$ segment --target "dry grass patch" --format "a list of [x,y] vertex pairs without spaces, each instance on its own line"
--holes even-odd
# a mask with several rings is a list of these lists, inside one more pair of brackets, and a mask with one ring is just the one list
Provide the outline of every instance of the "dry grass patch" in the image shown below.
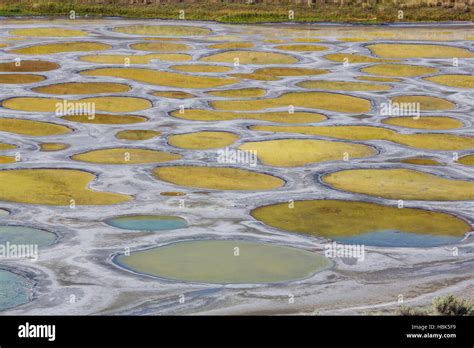
[[210,88],[223,86],[233,84],[238,82],[238,80],[233,78],[226,78],[203,76],[196,76],[185,74],[180,74],[148,69],[128,68],[102,68],[80,72],[81,75],[90,76],[108,76],[143,82],[148,84],[180,88]]
[[168,139],[169,144],[175,147],[186,149],[200,150],[213,149],[225,147],[231,145],[239,139],[238,135],[228,132],[201,131],[203,132],[198,132],[174,135],[170,136]]
[[103,64],[115,64],[126,65],[124,64],[137,65],[148,64],[152,60],[156,59],[158,60],[175,62],[188,61],[192,60],[192,56],[187,54],[173,53],[164,53],[160,54],[133,55],[89,55],[78,57],[82,61]]
[[419,118],[417,118],[402,116],[400,117],[393,117],[382,120],[382,123],[395,126],[418,129],[439,130],[455,129],[463,127],[464,124],[460,121],[454,118],[441,116],[422,116]]
[[73,52],[80,52],[95,51],[108,50],[112,48],[112,46],[106,44],[94,42],[63,42],[65,43],[47,44],[35,45],[27,47],[15,49],[8,52],[14,54],[37,55],[43,55],[60,53]]
[[318,45],[280,45],[275,47],[275,48],[280,50],[295,51],[313,51],[311,52],[318,51],[322,51],[327,50],[327,47]]
[[6,62],[0,63],[0,72],[41,72],[55,70],[59,68],[59,64],[53,62],[36,60],[22,60],[18,63],[14,61],[10,62]]
[[295,201],[293,209],[289,209],[287,202],[260,207],[253,210],[251,214],[254,218],[270,226],[287,231],[300,233],[329,238],[355,236],[378,231],[395,230],[412,233],[436,235],[462,236],[470,230],[469,224],[451,215],[444,213],[420,209],[408,208],[400,209],[396,207],[365,202],[336,200],[308,200],[306,201]]
[[36,121],[22,119],[8,118],[0,118],[0,131],[23,135],[32,136],[44,136],[59,135],[66,134],[72,132],[70,128],[60,125],[52,123]]
[[393,87],[386,85],[378,84],[374,84],[359,82],[333,81],[319,80],[312,80],[310,81],[304,81],[297,84],[299,86],[304,88],[313,89],[329,90],[338,91],[382,91],[389,90]]
[[209,62],[234,63],[237,61],[241,64],[253,64],[257,65],[262,64],[291,64],[299,62],[295,57],[285,54],[275,53],[271,52],[249,51],[242,51],[236,50],[234,51],[229,51],[208,56],[201,58],[200,61]]
[[224,73],[233,70],[232,68],[226,66],[210,65],[197,64],[191,65],[192,64],[188,65],[175,65],[170,67],[170,69],[186,72],[203,73]]
[[40,146],[40,150],[44,152],[51,152],[60,151],[66,149],[70,147],[70,145],[65,143],[41,143]]
[[239,148],[246,151],[256,151],[260,161],[267,165],[282,167],[291,167],[302,166],[307,164],[338,160],[343,161],[346,155],[349,158],[361,158],[375,155],[377,152],[374,148],[365,145],[342,142],[320,140],[298,139],[284,139],[280,140],[274,140],[255,142],[249,142],[242,145]]
[[419,103],[420,107],[420,110],[425,111],[450,110],[455,108],[456,106],[455,104],[445,99],[430,96],[414,95],[406,95],[404,96],[397,96],[391,98],[392,103]]
[[[153,105],[146,99],[130,97],[94,97],[92,98],[85,98],[77,100],[69,100],[66,102],[73,104],[75,109],[80,109],[83,104],[86,103],[94,104],[96,110],[106,112],[120,113],[121,112],[132,112],[147,109]],[[3,101],[2,106],[9,109],[21,111],[42,112],[56,112],[58,104],[63,104],[65,100],[54,98],[16,97]]]
[[160,97],[170,98],[177,99],[182,99],[195,98],[196,96],[190,93],[179,91],[155,91],[157,92],[153,92],[152,95]]
[[289,105],[293,105],[295,108],[300,107],[314,109],[320,109],[348,113],[368,113],[371,109],[371,105],[370,101],[365,99],[342,94],[319,92],[293,92],[286,93],[278,97],[265,99],[253,100],[219,101],[213,101],[209,103],[215,108],[222,110],[240,110],[244,111],[283,107],[288,108]]
[[251,48],[255,45],[251,42],[224,42],[226,43],[221,43],[215,44],[208,46],[208,48],[213,49],[246,49]]
[[295,112],[291,114],[287,112],[275,112],[253,113],[226,112],[221,111],[198,109],[188,109],[181,113],[178,110],[171,112],[171,115],[178,118],[197,121],[217,121],[236,120],[251,119],[271,122],[286,123],[312,123],[321,122],[327,120],[327,116],[318,113],[300,112]]
[[225,190],[247,190],[254,191],[275,189],[283,186],[285,182],[281,179],[270,175],[242,169],[222,167],[208,167],[186,166],[172,166],[170,167],[161,167],[154,169],[153,174],[157,179],[180,186],[206,189]]
[[361,69],[361,72],[376,75],[388,76],[405,77],[414,77],[432,74],[436,73],[439,71],[438,69],[429,67],[412,65],[398,64],[379,64]]
[[158,136],[161,134],[160,132],[151,130],[124,130],[117,133],[116,133],[115,137],[122,140],[138,141],[143,140],[148,140]]
[[122,33],[131,35],[154,36],[183,36],[187,37],[188,36],[207,35],[211,33],[211,30],[201,27],[181,25],[133,25],[129,26],[116,27],[112,30],[115,32]]
[[460,58],[473,58],[474,54],[467,49],[450,46],[425,44],[371,44],[366,46],[374,54],[380,57],[387,58],[399,58],[403,59],[410,58],[447,58],[452,59],[453,57]]
[[18,29],[10,30],[10,35],[29,37],[79,37],[88,36],[87,32],[81,30],[77,30],[61,28],[34,28],[30,29],[28,28],[26,29]]
[[62,118],[69,121],[74,122],[84,123],[91,124],[114,125],[125,124],[132,124],[146,122],[147,118],[142,116],[130,115],[117,115],[99,114],[95,114],[93,118],[87,115],[77,115],[63,116]]
[[127,92],[131,89],[128,85],[116,83],[98,82],[72,82],[68,83],[61,83],[44,86],[37,87],[32,89],[34,91],[40,93],[62,95],[85,94],[115,93],[120,93]]
[[244,89],[239,89],[221,90],[206,92],[208,94],[219,97],[238,98],[251,98],[264,96],[266,94],[266,90],[261,88],[242,88]]
[[451,134],[433,133],[402,134],[392,130],[384,128],[372,126],[251,126],[250,130],[284,133],[292,133],[321,136],[339,139],[363,141],[370,140],[385,140],[416,148],[431,150],[445,151],[460,150],[466,150],[474,147],[474,137],[463,136]]
[[70,206],[72,200],[77,205],[110,205],[129,201],[133,198],[127,195],[114,193],[93,191],[89,187],[90,183],[97,177],[95,175],[85,171],[68,169],[21,169],[19,170],[6,170],[0,171],[0,200],[10,202],[33,204]]
[[441,85],[458,88],[465,88],[470,89],[474,88],[474,75],[464,75],[448,74],[446,75],[440,75],[424,78],[427,80]]
[[28,84],[40,82],[45,80],[47,78],[41,75],[25,74],[0,74],[0,84]]
[[112,148],[106,149],[94,150],[79,154],[74,155],[70,158],[74,160],[90,163],[111,164],[137,164],[156,163],[167,162],[181,159],[181,155],[154,150],[134,148]]
[[474,199],[474,182],[451,179],[446,178],[423,172],[407,169],[366,169],[344,170],[324,175],[322,179],[325,183],[336,189],[351,192],[392,199],[445,201],[466,200],[470,200]]
[[143,43],[136,43],[131,45],[130,47],[135,50],[147,51],[158,52],[168,52],[187,51],[191,49],[191,47],[187,45],[183,44],[166,42],[147,42]]

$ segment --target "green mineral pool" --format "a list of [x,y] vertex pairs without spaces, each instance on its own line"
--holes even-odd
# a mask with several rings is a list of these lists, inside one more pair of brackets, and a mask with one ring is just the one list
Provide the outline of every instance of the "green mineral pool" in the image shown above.
[[132,252],[129,256],[119,255],[114,258],[114,262],[120,266],[137,273],[160,278],[189,282],[228,284],[255,284],[285,282],[303,279],[311,276],[317,272],[331,267],[332,262],[323,256],[306,250],[266,243],[261,243],[233,240],[201,240],[199,241],[185,241],[145,250]]
[[11,272],[4,270],[0,270],[0,311],[8,309],[25,303],[29,301],[29,292],[32,286],[31,282],[25,278],[21,276]]
[[111,226],[116,227],[121,229],[141,231],[158,231],[179,229],[184,228],[188,225],[186,220],[180,217],[174,216],[166,216],[144,215],[131,215],[129,216],[120,216],[107,219],[104,222]]
[[5,245],[7,242],[11,244],[20,245],[35,245],[40,248],[45,247],[51,245],[56,241],[57,237],[54,233],[49,232],[39,229],[22,226],[10,226],[2,225],[0,228],[0,245]]

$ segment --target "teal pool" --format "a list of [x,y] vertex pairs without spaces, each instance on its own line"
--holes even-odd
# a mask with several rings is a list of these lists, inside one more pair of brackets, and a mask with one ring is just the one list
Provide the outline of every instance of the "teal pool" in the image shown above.
[[0,311],[14,307],[29,302],[29,292],[32,287],[32,283],[25,278],[14,273],[4,270],[0,270]]
[[9,244],[22,245],[35,245],[38,247],[43,247],[48,246],[54,243],[57,237],[54,233],[49,232],[39,229],[21,226],[12,226],[0,225],[0,244],[4,245],[8,242]]
[[132,215],[128,216],[121,216],[108,219],[104,221],[108,225],[122,229],[128,230],[145,231],[159,231],[179,229],[187,227],[188,225],[187,221],[181,217],[173,216],[144,215],[143,215]]
[[382,231],[378,232],[373,232],[349,237],[331,238],[336,241],[345,244],[355,244],[380,247],[433,247],[452,244],[459,242],[462,238],[458,237],[438,235],[421,234],[396,231]]

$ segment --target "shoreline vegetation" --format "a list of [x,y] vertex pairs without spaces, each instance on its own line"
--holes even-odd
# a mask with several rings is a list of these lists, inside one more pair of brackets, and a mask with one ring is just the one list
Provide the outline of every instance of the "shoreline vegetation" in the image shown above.
[[373,24],[387,23],[465,21],[470,21],[474,19],[474,0],[236,0],[213,0],[209,1],[199,0],[75,0],[68,1],[54,0],[0,0],[0,16],[7,17],[39,16],[56,17],[68,17],[73,10],[78,18],[115,17],[153,19],[176,19],[214,21],[224,23],[246,24],[251,23],[308,23],[327,22]]

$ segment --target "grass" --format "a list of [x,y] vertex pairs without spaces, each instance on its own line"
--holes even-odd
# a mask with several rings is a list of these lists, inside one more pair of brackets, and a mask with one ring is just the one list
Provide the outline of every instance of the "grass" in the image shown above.
[[38,87],[33,88],[32,90],[39,93],[51,94],[60,95],[75,94],[73,95],[82,94],[89,94],[112,93],[118,93],[127,92],[131,89],[128,85],[116,83],[98,82],[71,82],[67,83],[61,83],[49,85]]
[[336,93],[314,92],[292,92],[283,94],[279,97],[255,100],[216,101],[209,102],[214,109],[227,110],[240,110],[244,111],[259,110],[269,108],[288,108],[289,105],[293,105],[296,108],[300,107],[314,109],[320,109],[338,112],[349,113],[365,113],[371,111],[371,105],[370,101],[365,99]]
[[270,67],[266,68],[260,68],[254,71],[254,74],[263,75],[273,76],[277,77],[290,76],[301,76],[316,75],[325,74],[329,72],[329,70],[323,69],[299,68],[300,67]]
[[12,163],[16,162],[16,158],[15,157],[7,156],[0,156],[0,164]]
[[0,118],[0,131],[23,135],[32,136],[45,136],[60,135],[69,133],[72,131],[70,128],[60,125],[52,123],[45,122],[11,118]]
[[89,35],[85,32],[80,30],[73,30],[61,28],[34,28],[30,29],[16,29],[9,32],[10,35],[18,36],[33,37],[80,37]]
[[331,90],[334,91],[381,91],[390,90],[392,87],[388,85],[365,83],[361,82],[339,81],[312,80],[311,80],[297,83],[298,86],[309,89]]
[[303,52],[307,52],[322,51],[327,50],[327,46],[313,45],[301,45],[296,44],[298,45],[280,45],[275,47],[275,49],[290,51]]
[[449,295],[435,297],[432,302],[432,308],[426,308],[428,309],[403,306],[398,311],[399,315],[410,316],[431,315],[454,316],[470,316],[474,315],[474,305],[472,301],[458,297],[452,294],[447,294]]
[[351,53],[332,53],[334,54],[329,54],[324,56],[324,58],[334,62],[347,62],[347,64],[370,63],[378,63],[394,61],[395,60],[390,60],[378,58]]
[[0,84],[29,84],[33,83],[40,82],[46,79],[45,77],[41,75],[27,74],[1,74],[0,77]]
[[115,136],[117,139],[134,141],[147,140],[151,139],[160,135],[161,133],[156,131],[150,130],[122,130],[124,131],[119,131]]
[[435,68],[414,65],[400,64],[378,64],[361,69],[361,72],[376,75],[388,76],[401,77],[413,77],[431,74],[437,73],[439,70]]
[[261,88],[242,88],[244,89],[239,89],[221,90],[211,91],[207,92],[207,94],[219,97],[238,98],[249,98],[260,97],[266,94],[266,90]]
[[395,206],[388,206],[367,202],[335,200],[308,200],[304,201],[295,201],[292,207],[286,202],[259,207],[251,211],[251,215],[256,219],[270,226],[289,231],[325,237],[340,237],[355,236],[376,231],[395,230],[412,233],[455,236],[462,236],[470,230],[470,225],[460,219],[448,214],[421,209],[407,208],[400,209]]
[[187,99],[196,97],[196,96],[190,93],[185,92],[181,91],[155,91],[157,92],[153,92],[152,95],[160,97],[176,99]]
[[364,194],[391,199],[445,201],[468,200],[474,199],[474,182],[461,180],[451,179],[415,170],[391,168],[392,169],[364,169],[344,170],[324,175],[322,179],[325,183],[339,190]]
[[89,183],[97,177],[92,174],[81,170],[63,169],[23,169],[19,170],[6,170],[0,171],[0,200],[10,202],[33,204],[54,205],[70,205],[73,198],[76,205],[105,205],[121,203],[129,201],[133,198],[127,195],[105,192],[96,192],[88,188]]
[[377,153],[373,148],[366,145],[358,144],[354,144],[347,142],[301,139],[283,139],[281,140],[274,140],[255,142],[248,142],[240,146],[239,148],[246,151],[256,151],[259,159],[263,164],[282,167],[291,167],[300,166],[312,163],[337,160],[343,161],[345,155],[350,159],[355,158],[368,157]]
[[375,55],[384,58],[399,58],[403,59],[408,58],[447,58],[452,59],[453,57],[462,58],[473,58],[474,54],[467,49],[444,45],[422,44],[372,44],[367,46]]
[[70,52],[81,52],[92,51],[107,50],[113,47],[107,44],[92,42],[63,42],[65,43],[49,44],[35,45],[22,48],[16,49],[9,51],[12,54],[35,55],[42,55],[59,53]]
[[255,45],[251,42],[225,42],[223,43],[219,43],[208,46],[208,48],[213,49],[246,49],[251,48]]
[[74,155],[70,158],[74,160],[90,163],[109,164],[134,164],[157,163],[166,162],[181,159],[180,155],[154,150],[130,148],[112,148],[106,149],[94,150],[79,154]]
[[169,144],[175,147],[187,149],[199,150],[212,149],[220,148],[228,146],[232,144],[239,139],[239,136],[229,132],[224,132],[202,131],[203,132],[198,132],[174,135],[170,136],[168,139]]
[[[0,5],[0,16],[29,16],[33,15],[54,16],[68,16],[70,10],[75,10],[78,15],[86,15],[90,17],[111,16],[118,16],[134,18],[148,18],[179,19],[179,10],[184,10],[186,20],[212,20],[225,23],[297,22],[350,22],[367,23],[398,22],[398,10],[404,9],[404,16],[403,21],[432,21],[473,20],[473,14],[462,7],[456,8],[430,7],[419,1],[394,3],[390,1],[381,1],[377,4],[373,1],[364,1],[358,4],[353,1],[333,4],[315,4],[310,7],[306,5],[268,4],[208,3],[202,1],[198,3],[133,5],[114,3],[108,5],[78,0],[67,1],[53,0],[33,0],[11,1],[1,0]],[[294,20],[289,20],[288,10],[293,10],[295,14]]]
[[48,152],[60,151],[66,149],[70,147],[70,145],[65,143],[41,143],[40,146],[41,151]]
[[183,114],[179,110],[171,112],[171,115],[178,118],[197,121],[221,121],[241,119],[242,120],[247,119],[251,119],[271,122],[286,123],[309,123],[322,122],[328,118],[322,114],[306,112],[295,112],[291,114],[288,112],[275,112],[253,113],[244,113],[219,111],[200,109],[186,109]]
[[196,73],[224,73],[233,70],[231,67],[214,65],[194,64],[190,64],[186,65],[174,65],[169,68],[178,71]]
[[470,75],[457,75],[451,74],[453,75],[440,75],[424,78],[426,80],[442,85],[458,88],[467,88],[471,89],[474,88],[474,76]]
[[463,126],[462,122],[454,118],[441,116],[423,116],[419,118],[415,119],[412,117],[401,116],[403,117],[393,117],[382,120],[382,123],[395,126],[418,129],[437,130],[457,129]]
[[367,140],[386,140],[416,148],[431,150],[445,151],[456,150],[468,150],[474,148],[474,137],[462,136],[451,134],[432,133],[414,134],[402,134],[390,129],[372,126],[276,126],[250,126],[251,130],[288,133],[296,133],[310,135],[315,135],[340,139],[364,141]]
[[157,179],[181,186],[206,189],[225,190],[247,190],[254,191],[278,188],[284,185],[284,180],[270,175],[242,169],[214,167],[182,166],[173,166],[169,167],[159,167],[152,172]]
[[455,108],[456,106],[455,104],[447,100],[440,98],[430,96],[412,95],[405,95],[403,96],[398,96],[391,98],[392,103],[419,103],[420,110],[425,111],[450,110]]
[[223,86],[236,83],[238,80],[234,78],[227,78],[203,76],[197,76],[186,74],[181,74],[155,70],[134,68],[100,68],[81,72],[81,75],[88,76],[101,76],[116,77],[133,80],[155,85],[179,88],[211,88]]
[[9,62],[0,63],[0,72],[41,72],[55,70],[59,68],[59,64],[52,62],[36,60],[21,60],[19,65],[15,61]]
[[424,157],[410,157],[412,158],[407,158],[400,161],[402,163],[418,165],[438,166],[442,164],[436,160]]
[[61,117],[64,119],[73,122],[93,124],[111,125],[122,124],[130,124],[146,122],[147,118],[142,116],[132,115],[116,115],[100,114],[96,114],[92,119],[87,115],[74,115]]
[[[66,102],[74,105],[74,109],[80,109],[80,106],[86,104],[95,105],[95,110],[106,112],[132,112],[146,109],[152,106],[151,102],[145,99],[132,97],[94,97],[92,98],[85,98],[77,100],[70,100]],[[3,100],[2,106],[9,109],[21,111],[42,112],[56,112],[57,108],[57,104],[63,104],[65,100],[63,99],[49,98],[15,97],[4,101]]]
[[165,42],[146,42],[133,44],[130,47],[135,50],[139,50],[151,52],[166,52],[187,51],[191,49],[191,47],[184,44]]
[[151,60],[156,59],[164,61],[179,62],[186,61],[190,61],[193,57],[187,54],[173,53],[159,53],[157,54],[135,55],[117,55],[119,54],[109,55],[104,54],[102,55],[94,55],[82,56],[78,58],[82,61],[103,64],[118,64],[123,65],[127,64],[131,65],[138,64],[138,65],[145,64],[149,64]]
[[201,58],[200,61],[207,62],[211,62],[247,64],[292,64],[298,62],[298,59],[290,55],[270,52],[252,51],[243,51],[235,50],[216,54]]
[[459,163],[466,165],[474,166],[474,155],[468,155],[459,159],[458,162]]

